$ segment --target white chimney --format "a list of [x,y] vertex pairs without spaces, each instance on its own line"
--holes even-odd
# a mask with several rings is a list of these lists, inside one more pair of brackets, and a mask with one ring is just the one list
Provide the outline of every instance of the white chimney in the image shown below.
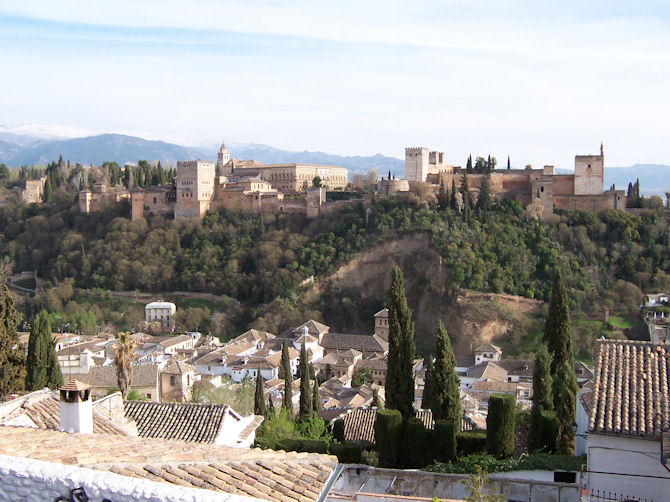
[[84,383],[78,380],[72,379],[67,384],[60,388],[60,431],[71,433],[77,433],[92,434],[93,430],[92,409],[92,403],[90,399],[90,385]]

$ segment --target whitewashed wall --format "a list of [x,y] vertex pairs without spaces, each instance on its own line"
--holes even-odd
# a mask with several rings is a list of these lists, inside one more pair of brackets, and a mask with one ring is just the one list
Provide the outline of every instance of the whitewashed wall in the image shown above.
[[101,502],[106,499],[113,501],[130,500],[145,502],[181,501],[188,502],[198,501],[207,502],[221,501],[228,502],[252,502],[260,499],[179,486],[142,479],[131,478],[107,472],[29,459],[0,455],[0,493],[2,500],[7,502],[20,501],[32,501],[47,502],[54,501],[60,497],[69,498],[71,490],[82,487],[91,502]]
[[[667,501],[670,493],[670,473],[663,466],[660,459],[660,441],[637,439],[597,434],[590,433],[588,437],[588,465],[589,469],[588,482],[589,489],[633,496],[637,498],[658,501]],[[608,474],[597,474],[601,472]]]

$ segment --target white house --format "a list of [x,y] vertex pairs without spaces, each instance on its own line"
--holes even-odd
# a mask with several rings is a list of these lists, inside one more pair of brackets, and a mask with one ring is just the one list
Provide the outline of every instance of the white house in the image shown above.
[[[603,340],[598,342],[598,355],[594,379],[592,402],[588,411],[588,432],[586,445],[588,456],[588,486],[592,494],[605,493],[643,500],[667,500],[670,493],[670,471],[665,467],[662,451],[662,436],[670,424],[668,415],[670,408],[670,345],[661,345],[648,342]],[[580,399],[580,406],[585,410],[590,406],[586,399]]]
[[159,324],[162,331],[173,331],[175,326],[175,320],[176,306],[174,303],[162,301],[157,301],[149,303],[145,307],[145,321],[150,324]]

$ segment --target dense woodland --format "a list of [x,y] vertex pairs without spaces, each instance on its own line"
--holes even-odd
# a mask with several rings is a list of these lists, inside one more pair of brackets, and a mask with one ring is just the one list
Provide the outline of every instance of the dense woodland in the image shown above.
[[[306,277],[322,277],[363,249],[410,232],[422,231],[429,234],[444,263],[447,292],[462,288],[483,291],[504,292],[548,301],[554,269],[560,268],[565,279],[571,311],[586,315],[606,308],[626,316],[637,312],[644,291],[670,290],[670,226],[662,209],[637,216],[618,211],[558,213],[546,224],[528,218],[520,204],[506,200],[459,213],[432,196],[374,202],[367,212],[362,206],[345,209],[335,216],[310,220],[298,215],[264,218],[225,210],[210,214],[201,222],[183,222],[150,215],[146,220],[130,221],[128,204],[121,203],[103,213],[83,214],[64,197],[44,206],[12,204],[0,209],[0,226],[3,230],[0,253],[13,259],[13,271],[35,270],[43,281],[45,293],[31,303],[40,303],[53,312],[69,310],[68,315],[98,316],[88,321],[88,326],[110,322],[120,327],[142,316],[139,308],[124,321],[115,309],[77,308],[77,288],[155,292],[194,291],[226,295],[224,305],[207,306],[200,312],[191,309],[189,323],[222,334],[251,326],[280,329],[309,317],[317,317],[339,329],[368,330],[370,316],[384,299],[363,305],[355,293],[325,292],[318,303],[302,304],[298,286]],[[206,316],[213,310],[225,310],[225,319],[215,320]]]

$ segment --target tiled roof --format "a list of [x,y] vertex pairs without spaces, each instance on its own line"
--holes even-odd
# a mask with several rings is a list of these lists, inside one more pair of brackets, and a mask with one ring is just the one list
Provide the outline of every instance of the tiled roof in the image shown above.
[[[27,417],[38,429],[59,430],[60,418],[60,404],[59,400],[55,395],[48,391],[37,391],[17,399],[23,401],[22,403],[14,402],[3,403],[0,407],[0,424],[9,425],[25,423],[21,416]],[[94,411],[93,414],[93,433],[98,434],[125,435],[124,431],[102,416]],[[20,404],[14,409],[5,413],[2,405],[11,406],[15,404]]]
[[496,364],[507,371],[508,375],[513,375],[526,378],[532,378],[535,364],[533,360],[528,361],[526,360],[506,359],[496,360]]
[[651,438],[659,438],[663,429],[668,429],[670,414],[670,345],[660,345],[647,342],[618,341],[604,340],[598,342],[598,350],[593,391],[593,405],[590,410],[589,425],[589,432]]
[[358,351],[364,349],[366,353],[377,352],[388,352],[388,342],[377,335],[363,335],[334,333],[326,333],[319,344],[326,349],[335,350],[341,350],[354,349]]
[[163,370],[163,373],[170,374],[179,375],[187,373],[192,373],[195,371],[194,367],[181,361],[174,359],[172,359],[166,366]]
[[214,350],[195,360],[194,364],[199,366],[212,365],[223,365],[223,359],[226,355],[222,347]]
[[94,352],[105,351],[104,343],[108,341],[104,339],[99,339],[91,341],[69,345],[58,351],[55,353],[59,356],[76,355],[81,353],[87,350]]
[[277,502],[317,500],[327,481],[337,465],[337,458],[327,455],[252,449],[242,449],[206,444],[197,444],[171,440],[102,435],[71,434],[18,427],[0,427],[0,454],[74,465],[112,472],[132,478],[141,478],[173,484],[255,497]]
[[374,317],[382,316],[384,317],[388,317],[389,310],[388,308],[384,308],[375,314],[374,313]]
[[229,408],[225,405],[182,403],[158,403],[143,401],[129,401],[124,404],[126,416],[135,420],[140,437],[171,439],[176,439],[193,442],[213,443],[218,435],[223,420]]
[[[118,385],[116,373],[116,368],[113,364],[106,366],[94,366],[90,368],[88,373],[76,374],[79,380],[97,388],[104,387],[115,387]],[[142,364],[132,366],[131,387],[141,387],[152,386],[156,384],[158,376],[158,364]]]
[[303,328],[305,325],[308,329],[308,334],[317,336],[323,333],[327,333],[330,329],[330,327],[326,325],[313,320],[310,320],[293,329],[288,329],[281,334],[282,338],[294,338],[303,334]]
[[90,389],[90,385],[87,384],[76,379],[70,379],[66,384],[62,386],[59,390],[70,391],[80,391]]
[[[375,444],[375,436],[374,425],[376,420],[377,408],[352,408],[347,410],[343,410],[341,414],[331,419],[331,422],[337,419],[342,419],[344,422],[344,440],[371,444]],[[434,429],[434,422],[432,416],[432,410],[415,410],[415,416],[421,420],[426,428],[430,430]],[[472,420],[464,415],[461,425],[461,430],[472,430],[478,428]]]
[[502,352],[501,348],[492,344],[483,344],[479,346],[474,350],[474,353],[483,352],[496,352],[500,353]]
[[471,367],[467,370],[467,376],[473,378],[507,382],[507,371],[493,362],[487,361]]

